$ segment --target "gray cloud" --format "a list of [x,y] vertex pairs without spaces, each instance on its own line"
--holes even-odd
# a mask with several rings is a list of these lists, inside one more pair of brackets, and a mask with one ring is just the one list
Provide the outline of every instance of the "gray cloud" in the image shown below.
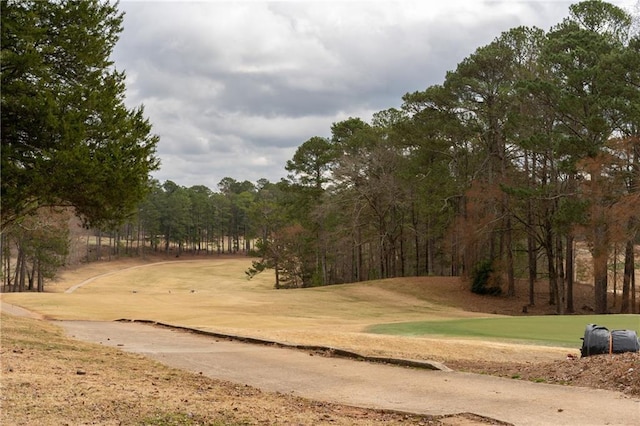
[[400,106],[402,95],[442,82],[447,70],[452,70],[462,59],[506,30],[519,25],[537,26],[546,30],[567,15],[569,1],[474,1],[450,0],[445,2],[404,1],[276,2],[243,1],[165,2],[122,2],[119,7],[125,12],[124,29],[114,55],[115,66],[127,72],[127,102],[132,106],[143,104],[156,134],[161,138],[158,149],[163,167],[154,177],[187,186],[202,184],[214,189],[223,177],[254,181],[264,177],[275,182],[285,175],[284,166],[299,145],[313,136],[329,136],[331,124],[351,116],[369,120],[373,112]]

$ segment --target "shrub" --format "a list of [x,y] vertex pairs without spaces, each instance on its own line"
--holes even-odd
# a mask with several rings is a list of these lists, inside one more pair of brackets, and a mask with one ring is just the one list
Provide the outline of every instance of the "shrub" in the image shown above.
[[471,289],[473,293],[484,295],[500,295],[502,291],[499,286],[489,286],[489,283],[494,272],[493,262],[490,260],[484,260],[477,263],[474,269],[472,276],[473,280]]

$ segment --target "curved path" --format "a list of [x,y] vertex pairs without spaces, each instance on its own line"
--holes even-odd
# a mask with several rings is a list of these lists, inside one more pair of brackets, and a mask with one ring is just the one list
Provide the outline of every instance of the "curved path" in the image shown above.
[[622,393],[567,386],[541,384],[474,374],[416,369],[337,358],[330,358],[311,352],[242,343],[138,323],[74,321],[57,321],[69,334],[78,339],[116,347],[125,351],[142,354],[168,365],[220,379],[246,384],[270,391],[289,393],[308,398],[365,407],[386,409],[433,415],[444,415],[468,412],[517,425],[640,425],[640,399],[626,397]]
[[99,275],[94,276],[85,280],[66,289],[64,293],[70,294],[74,292],[79,288],[92,282],[103,277],[104,277],[121,273],[125,271],[133,270],[153,266],[170,263],[178,263],[199,262],[203,260],[174,260],[172,261],[168,261],[156,262],[139,265],[104,273]]

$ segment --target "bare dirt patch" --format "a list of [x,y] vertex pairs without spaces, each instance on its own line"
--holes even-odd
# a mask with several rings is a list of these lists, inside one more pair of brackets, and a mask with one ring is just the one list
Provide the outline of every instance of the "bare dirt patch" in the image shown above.
[[578,386],[618,391],[631,396],[640,396],[640,353],[622,353],[624,354],[600,355],[582,358],[569,358],[561,361],[541,363],[487,362],[483,360],[467,361],[452,361],[446,364],[455,370],[494,375],[498,376],[543,383]]

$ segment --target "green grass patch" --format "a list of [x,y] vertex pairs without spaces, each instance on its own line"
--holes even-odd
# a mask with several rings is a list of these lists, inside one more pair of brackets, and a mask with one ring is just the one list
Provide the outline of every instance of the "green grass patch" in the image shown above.
[[409,336],[443,335],[443,336],[526,342],[537,344],[572,347],[580,346],[586,325],[592,323],[604,326],[610,329],[626,329],[640,331],[640,315],[572,315],[570,316],[540,316],[518,317],[483,318],[446,320],[442,321],[427,321],[381,324],[368,327],[365,331],[370,333]]

